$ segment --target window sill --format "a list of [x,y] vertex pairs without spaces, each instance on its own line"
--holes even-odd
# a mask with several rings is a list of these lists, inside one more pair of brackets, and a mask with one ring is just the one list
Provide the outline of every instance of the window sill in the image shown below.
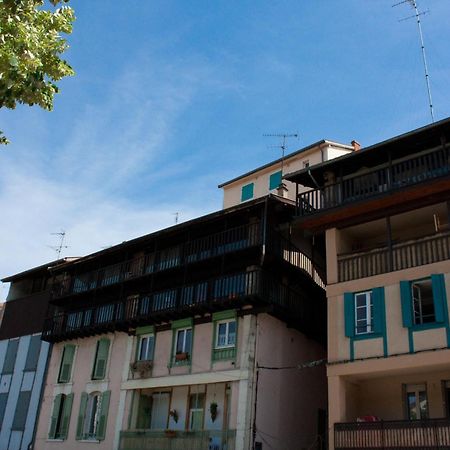
[[446,327],[446,323],[442,322],[429,322],[431,323],[419,324],[415,324],[410,327],[411,332],[412,331],[422,331],[432,329],[444,328]]
[[357,340],[355,341],[362,340],[366,340],[371,339],[382,338],[384,334],[371,332],[371,333],[360,334],[356,335],[353,336],[353,340]]
[[97,439],[82,439],[77,442],[84,443],[92,443],[99,444],[101,441]]
[[49,439],[51,438],[47,439],[46,438],[46,442],[64,442],[64,439],[57,438],[53,439]]

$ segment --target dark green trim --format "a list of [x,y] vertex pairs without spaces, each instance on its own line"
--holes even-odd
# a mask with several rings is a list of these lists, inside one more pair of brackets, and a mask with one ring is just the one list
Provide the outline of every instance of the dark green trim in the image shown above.
[[269,190],[277,189],[280,185],[282,182],[282,174],[281,170],[271,174],[269,178]]
[[409,347],[409,351],[410,353],[414,353],[415,352],[414,347],[414,342],[413,331],[410,326],[408,329],[408,335]]
[[193,327],[193,319],[191,318],[187,318],[178,320],[172,322],[171,327],[172,329],[187,328]]
[[136,335],[150,334],[154,334],[155,332],[155,327],[153,326],[145,326],[143,327],[138,327],[136,330]]
[[236,310],[232,309],[234,310],[229,310],[217,312],[212,314],[212,319],[213,321],[217,321],[231,319],[236,318]]

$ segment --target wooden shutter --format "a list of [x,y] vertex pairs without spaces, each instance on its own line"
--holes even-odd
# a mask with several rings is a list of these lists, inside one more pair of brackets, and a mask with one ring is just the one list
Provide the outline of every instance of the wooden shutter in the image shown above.
[[56,430],[62,398],[63,398],[62,394],[57,394],[54,400],[53,407],[53,409],[51,419],[50,429],[48,437],[50,439],[55,439],[56,437]]
[[354,293],[344,293],[344,310],[345,332],[346,337],[354,337],[355,333],[355,314],[354,297]]
[[94,367],[93,379],[99,380],[105,378],[110,343],[109,339],[102,339],[98,341],[96,357]]
[[384,329],[385,303],[385,297],[384,288],[375,288],[372,290],[373,312],[373,328],[375,333],[383,333]]
[[63,407],[62,418],[60,428],[60,439],[67,439],[68,431],[70,420],[72,406],[74,394],[72,393],[67,395],[64,401]]
[[63,355],[61,363],[60,371],[58,379],[58,382],[62,383],[66,383],[70,381],[71,374],[72,370],[72,366],[75,352],[75,346],[70,344],[64,346]]
[[435,312],[435,321],[440,323],[447,322],[447,303],[445,287],[445,280],[442,274],[431,275],[433,297]]
[[412,309],[413,309],[412,305],[411,284],[409,281],[401,281],[400,284],[401,304],[402,308],[402,312],[403,326],[406,327],[411,327],[413,324]]
[[80,406],[79,413],[77,422],[76,439],[80,441],[83,437],[84,420],[85,416],[87,403],[88,399],[88,395],[85,391],[81,393]]
[[109,408],[110,398],[111,391],[104,391],[101,397],[100,413],[100,417],[96,434],[96,438],[99,440],[104,440],[106,432],[107,420]]

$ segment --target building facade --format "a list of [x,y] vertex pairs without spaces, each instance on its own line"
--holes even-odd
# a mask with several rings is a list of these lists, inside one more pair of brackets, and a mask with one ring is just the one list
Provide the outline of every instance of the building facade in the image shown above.
[[54,343],[35,441],[35,449],[70,449],[89,448],[130,450],[138,448],[234,450],[256,448],[321,448],[326,392],[324,367],[319,365],[305,371],[298,368],[299,363],[322,360],[325,356],[326,312],[323,263],[308,240],[296,235],[288,225],[295,211],[295,203],[282,197],[269,195],[124,243],[55,268],[52,272],[54,287],[51,303],[53,309],[45,324],[43,340]]
[[27,450],[33,441],[37,417],[43,389],[49,354],[51,346],[48,342],[41,342],[41,335],[50,297],[51,282],[48,268],[63,262],[59,260],[1,280],[11,283],[7,299],[4,306],[3,317],[0,327],[0,448],[7,450]]
[[450,118],[312,168],[310,172],[301,171],[288,175],[289,180],[311,189],[297,196],[297,226],[311,233],[326,236],[327,264],[329,434],[330,449],[395,449],[399,448],[436,449],[450,447],[450,318],[449,314],[450,282]]

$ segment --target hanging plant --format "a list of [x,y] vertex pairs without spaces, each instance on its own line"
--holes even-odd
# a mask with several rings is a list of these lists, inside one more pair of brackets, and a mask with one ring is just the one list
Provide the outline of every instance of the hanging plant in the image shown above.
[[177,423],[179,418],[178,413],[175,409],[173,409],[169,411],[169,416],[171,416],[175,422],[176,423]]
[[209,407],[212,422],[214,422],[216,420],[218,411],[218,405],[216,402],[212,402],[210,405],[210,409]]

